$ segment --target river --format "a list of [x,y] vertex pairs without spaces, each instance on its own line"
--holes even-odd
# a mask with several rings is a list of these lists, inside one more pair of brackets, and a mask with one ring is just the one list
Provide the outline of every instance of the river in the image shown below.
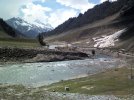
[[117,59],[102,57],[100,57],[96,59],[74,60],[70,61],[52,62],[36,63],[12,64],[10,64],[0,65],[0,83],[5,84],[5,83],[10,84],[21,84],[25,86],[32,87],[36,87],[46,85],[57,82],[62,80],[66,80],[76,78],[82,77],[104,71],[104,70],[115,67],[119,63]]

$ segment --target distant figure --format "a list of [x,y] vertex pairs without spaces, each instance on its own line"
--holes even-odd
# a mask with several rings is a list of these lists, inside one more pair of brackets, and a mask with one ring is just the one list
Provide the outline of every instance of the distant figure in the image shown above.
[[92,50],[92,55],[95,56],[95,50]]

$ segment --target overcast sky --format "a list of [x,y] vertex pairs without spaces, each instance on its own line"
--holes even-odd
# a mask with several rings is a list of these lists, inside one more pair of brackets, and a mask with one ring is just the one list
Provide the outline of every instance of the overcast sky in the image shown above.
[[[36,20],[38,20],[46,24],[48,23],[49,24],[53,27],[55,27],[67,20],[67,19],[71,17],[75,17],[78,16],[79,13],[83,13],[89,9],[89,8],[93,8],[95,5],[103,2],[107,0],[0,0],[0,17],[6,20],[7,19],[14,17],[18,17],[22,18],[31,23]],[[113,1],[117,1],[115,0],[110,0]]]

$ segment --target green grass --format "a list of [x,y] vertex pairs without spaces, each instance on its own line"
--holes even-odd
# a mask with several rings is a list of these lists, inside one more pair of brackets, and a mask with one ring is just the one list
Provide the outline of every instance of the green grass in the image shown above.
[[89,94],[94,95],[111,95],[109,94],[116,95],[123,95],[134,94],[134,80],[132,80],[128,79],[128,77],[130,70],[129,70],[126,68],[122,68],[118,69],[118,71],[112,70],[95,75],[88,77],[77,79],[66,81],[62,81],[58,83],[53,84],[49,86],[43,88],[47,88],[49,92],[50,91],[56,90],[54,91],[58,92],[67,92],[64,89],[65,85],[66,86],[70,87],[70,91],[68,92],[73,93]]
[[0,28],[0,47],[12,47],[25,48],[26,47],[27,48],[36,47],[40,46],[37,40],[36,39],[32,39],[20,38],[13,38],[8,35],[8,34],[3,31],[4,30]]
[[13,85],[9,86],[11,85],[8,86],[4,85],[0,85],[0,100],[65,100],[65,99],[61,97],[62,98],[59,98],[55,96],[49,94],[48,92],[44,91],[38,92],[38,89],[29,89],[21,85]]
[[0,47],[14,47],[23,48],[27,47],[25,48],[39,47],[40,46],[37,40],[35,39],[24,39],[16,38],[18,39],[12,38],[0,38]]

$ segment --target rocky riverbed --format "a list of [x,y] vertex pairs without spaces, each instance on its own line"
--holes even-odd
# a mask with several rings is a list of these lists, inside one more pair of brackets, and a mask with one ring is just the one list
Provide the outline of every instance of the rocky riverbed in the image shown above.
[[2,63],[9,62],[48,62],[59,61],[70,60],[74,60],[86,58],[88,57],[88,55],[84,53],[80,52],[71,52],[59,51],[46,49],[40,48],[27,49],[21,48],[0,48],[0,62],[4,62]]

